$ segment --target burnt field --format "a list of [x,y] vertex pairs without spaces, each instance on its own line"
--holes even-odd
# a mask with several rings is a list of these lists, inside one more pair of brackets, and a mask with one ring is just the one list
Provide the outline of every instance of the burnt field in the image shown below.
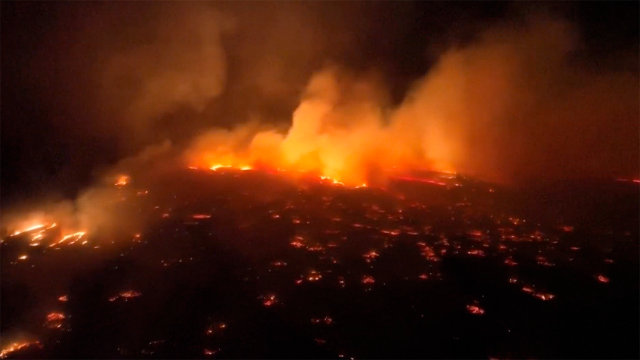
[[429,180],[414,178],[393,179],[383,188],[351,188],[325,181],[304,179],[294,182],[277,173],[231,170],[185,170],[142,185],[134,182],[119,187],[118,209],[142,218],[146,224],[133,233],[88,233],[57,242],[56,228],[39,229],[39,245],[33,247],[32,232],[2,238],[2,340],[3,356],[14,358],[571,358],[638,358],[638,184],[617,182],[556,184],[551,188],[505,188],[458,177],[433,175]]

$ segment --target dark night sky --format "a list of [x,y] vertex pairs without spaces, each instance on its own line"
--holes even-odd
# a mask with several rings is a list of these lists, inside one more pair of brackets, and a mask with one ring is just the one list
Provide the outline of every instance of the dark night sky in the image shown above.
[[[122,48],[145,46],[144,31],[138,31],[137,24],[153,14],[158,3],[90,2],[10,2],[2,1],[2,154],[2,207],[24,198],[55,192],[72,197],[76,191],[90,183],[95,169],[136,153],[146,145],[168,137],[179,144],[203,129],[214,125],[229,126],[244,120],[253,111],[286,121],[298,103],[299,95],[310,75],[327,61],[334,61],[352,69],[376,68],[382,73],[395,102],[400,101],[412,82],[427,72],[443,49],[452,44],[464,44],[492,23],[532,9],[545,8],[577,24],[583,38],[582,60],[597,67],[619,66],[637,67],[639,22],[639,6],[637,2],[531,3],[517,5],[501,2],[378,2],[372,3],[340,2],[214,3],[210,5],[235,18],[235,29],[222,37],[227,61],[226,85],[220,95],[196,113],[189,109],[176,109],[163,115],[143,137],[131,133],[136,132],[120,123],[117,101],[96,104],[101,90],[94,77],[108,55]],[[251,66],[258,58],[268,63],[273,56],[275,64],[283,64],[287,72],[282,78],[282,87],[269,92],[252,83]],[[612,60],[612,54],[623,51],[636,55],[627,65]],[[174,3],[179,8],[187,3]],[[192,119],[185,125],[185,117]]]

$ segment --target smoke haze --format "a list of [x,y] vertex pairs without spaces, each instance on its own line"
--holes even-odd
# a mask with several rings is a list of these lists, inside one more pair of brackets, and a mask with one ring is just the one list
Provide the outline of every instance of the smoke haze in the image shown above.
[[[262,164],[278,167],[311,170],[354,184],[370,181],[376,170],[396,168],[456,171],[502,182],[520,181],[533,177],[584,177],[621,176],[638,173],[638,141],[638,71],[598,69],[581,62],[577,55],[581,44],[578,31],[570,22],[542,13],[522,17],[521,22],[496,24],[482,33],[470,44],[453,47],[444,52],[430,71],[415,83],[399,105],[391,106],[384,84],[368,76],[329,66],[312,76],[293,115],[291,128],[281,136],[273,132],[259,132],[247,148],[247,128],[224,134],[214,131],[198,137],[189,157],[202,156],[200,166],[210,166],[217,163],[235,166]],[[258,151],[251,150],[257,143]]]
[[[50,18],[33,34],[9,35],[2,47],[30,44],[30,57],[18,65],[9,63],[22,71],[8,76],[10,83],[20,82],[30,92],[4,91],[14,113],[33,115],[46,110],[47,120],[27,131],[14,116],[4,116],[3,141],[9,154],[22,153],[30,160],[18,167],[16,184],[3,176],[3,186],[19,195],[48,193],[65,187],[77,190],[107,168],[149,147],[171,141],[173,158],[183,158],[184,166],[226,164],[311,170],[353,184],[384,181],[384,170],[436,169],[471,174],[487,180],[514,182],[533,177],[637,177],[639,172],[638,58],[635,46],[621,43],[615,51],[594,55],[571,11],[546,10],[538,4],[501,6],[493,10],[473,6],[458,15],[435,4],[413,16],[417,5],[320,4],[224,3],[111,3],[15,4],[4,8],[22,22],[26,13],[50,10]],[[36,171],[48,173],[45,184],[34,181]],[[432,24],[428,31],[415,29],[424,22]]]

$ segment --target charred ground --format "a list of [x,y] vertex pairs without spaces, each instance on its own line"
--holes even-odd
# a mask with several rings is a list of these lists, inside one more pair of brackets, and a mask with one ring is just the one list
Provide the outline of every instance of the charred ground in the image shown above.
[[[101,240],[101,234],[87,234],[88,244],[29,247],[29,239],[10,238],[2,243],[2,336],[41,342],[12,353],[10,357],[69,358],[92,357],[109,358],[296,358],[391,358],[525,358],[630,358],[638,356],[638,275],[637,184],[621,181],[566,187],[562,197],[537,189],[510,189],[445,174],[430,174],[429,181],[392,180],[386,188],[350,188],[315,180],[292,182],[275,173],[231,170],[182,170],[160,181],[122,185],[122,207],[137,209],[147,225],[138,232]],[[599,198],[616,199],[604,208]],[[611,222],[611,212],[621,215]],[[61,320],[50,314],[64,314]]]

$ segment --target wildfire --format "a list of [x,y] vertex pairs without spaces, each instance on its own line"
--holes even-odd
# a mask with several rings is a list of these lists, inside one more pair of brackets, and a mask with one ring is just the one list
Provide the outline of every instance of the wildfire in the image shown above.
[[[252,166],[246,165],[236,166],[220,164],[214,164],[209,167],[210,170],[216,171],[219,169],[235,169],[239,170],[244,171],[252,170],[254,168]],[[191,166],[188,168],[195,169],[199,169],[196,167]]]
[[396,180],[412,182],[418,182],[431,184],[441,186],[446,186],[446,183],[436,181],[427,179],[416,178],[410,177],[395,177],[392,179]]
[[219,164],[216,164],[209,167],[209,169],[216,171],[217,169],[224,168],[231,168],[231,166]]
[[33,345],[41,346],[40,342],[36,341],[32,342],[15,342],[9,346],[5,348],[0,351],[0,358],[5,358],[9,356],[10,354]]
[[[26,229],[14,232],[11,236],[16,236],[21,234],[22,233],[29,232],[35,230],[40,229],[46,226],[47,225],[41,224],[37,224]],[[54,225],[55,227],[55,224]]]
[[53,247],[61,244],[68,240],[68,239],[75,238],[73,241],[69,242],[68,246],[69,245],[73,245],[75,243],[87,233],[84,232],[77,232],[75,233],[63,236],[60,240],[51,244],[50,247]]
[[334,178],[332,178],[328,176],[320,176],[320,179],[323,181],[329,181],[331,184],[344,186],[346,185],[342,182]]
[[[80,231],[65,235],[62,235],[58,232],[50,232],[49,230],[59,227],[57,223],[37,223],[37,224],[29,226],[21,230],[14,231],[9,237],[15,237],[21,235],[28,235],[32,238],[29,241],[29,246],[35,247],[36,246],[40,246],[41,242],[46,239],[53,239],[49,247],[57,246],[66,243],[69,245],[73,245],[88,234],[84,231]],[[19,260],[26,260],[28,257],[25,253],[19,257]],[[83,241],[83,245],[87,243],[87,241]]]

